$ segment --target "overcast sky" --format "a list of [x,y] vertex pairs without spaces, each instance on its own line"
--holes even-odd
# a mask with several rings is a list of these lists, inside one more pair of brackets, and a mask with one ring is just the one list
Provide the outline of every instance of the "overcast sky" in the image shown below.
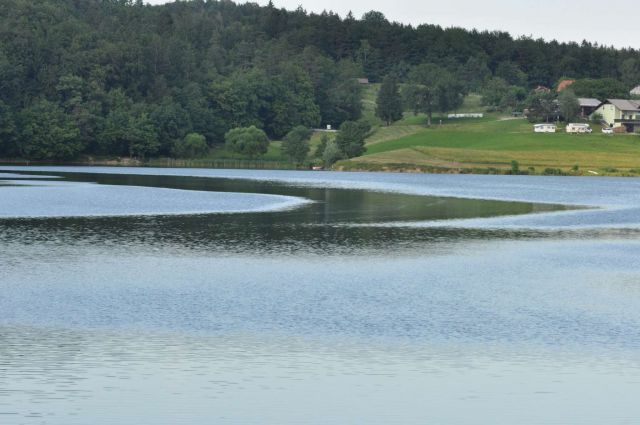
[[[274,0],[275,6],[293,10],[300,5],[309,12],[334,11],[344,16],[350,9],[358,19],[364,13],[371,10],[383,12],[388,20],[417,25],[423,23],[437,24],[445,27],[456,26],[471,29],[509,31],[513,36],[528,35],[563,41],[575,41],[580,42],[584,39],[606,45],[640,48],[640,27],[637,20],[640,9],[638,0],[619,0],[608,2],[592,0],[475,0],[434,1],[429,0]],[[145,0],[153,4],[167,3],[167,0]],[[259,0],[255,2],[263,5],[267,4],[269,0]]]

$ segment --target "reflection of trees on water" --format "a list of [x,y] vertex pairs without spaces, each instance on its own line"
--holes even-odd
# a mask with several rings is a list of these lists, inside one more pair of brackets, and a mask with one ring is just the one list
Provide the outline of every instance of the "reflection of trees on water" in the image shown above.
[[72,245],[163,246],[232,252],[252,252],[275,253],[304,251],[309,253],[381,251],[398,248],[420,247],[426,243],[453,242],[459,240],[514,237],[513,232],[432,228],[426,229],[350,225],[456,219],[522,214],[543,210],[553,210],[561,207],[524,203],[431,197],[361,190],[288,186],[280,183],[244,180],[162,176],[150,176],[71,174],[71,178],[76,181],[96,182],[104,184],[161,187],[190,190],[274,194],[302,197],[316,202],[294,210],[264,213],[197,215],[183,216],[31,219],[0,221],[0,241],[10,243]]

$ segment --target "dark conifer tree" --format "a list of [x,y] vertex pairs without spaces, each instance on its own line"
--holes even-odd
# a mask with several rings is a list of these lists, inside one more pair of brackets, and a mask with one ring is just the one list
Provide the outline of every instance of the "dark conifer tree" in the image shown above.
[[376,115],[385,122],[387,126],[398,120],[402,119],[403,111],[402,99],[398,89],[398,85],[394,77],[389,76],[384,79],[376,100]]

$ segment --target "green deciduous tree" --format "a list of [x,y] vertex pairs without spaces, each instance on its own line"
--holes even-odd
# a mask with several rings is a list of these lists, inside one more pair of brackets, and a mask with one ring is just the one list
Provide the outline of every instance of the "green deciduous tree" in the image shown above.
[[630,89],[634,88],[640,84],[640,58],[628,58],[621,63],[619,72],[621,81]]
[[341,150],[336,140],[328,140],[322,154],[322,160],[325,166],[325,167],[329,167],[333,165],[337,161],[345,157]]
[[232,129],[225,134],[225,143],[227,148],[232,152],[247,156],[252,159],[257,157],[266,153],[268,149],[269,140],[265,132],[254,126]]
[[387,76],[384,80],[378,93],[376,101],[376,115],[388,125],[401,119],[403,115],[403,105],[397,82],[394,77]]
[[285,137],[282,144],[283,151],[292,161],[298,165],[302,164],[310,151],[309,140],[313,133],[313,131],[304,126],[295,126]]
[[482,97],[481,101],[483,105],[492,107],[507,112],[511,112],[522,107],[527,95],[526,90],[521,87],[511,85],[502,78],[495,77],[488,80],[481,92],[482,93]]
[[20,131],[18,145],[20,154],[26,158],[41,160],[61,160],[73,158],[81,152],[83,148],[78,128],[70,117],[56,104],[45,100],[42,100],[23,110],[20,115]]
[[356,120],[361,117],[362,109],[362,88],[355,78],[362,76],[363,71],[359,65],[348,59],[343,59],[336,62],[322,53],[318,49],[306,47],[300,58],[301,65],[308,74],[313,86],[314,93],[321,117],[321,125],[332,125],[337,128],[343,122],[347,120]]
[[[367,122],[361,121],[354,122],[352,121],[346,121],[340,126],[340,130],[337,135],[335,140],[340,150],[344,157],[351,158],[362,155],[365,151],[364,142],[371,128]],[[327,147],[330,146],[328,142]]]
[[183,158],[193,158],[205,156],[209,152],[209,147],[204,136],[197,133],[188,133],[183,139],[176,142],[172,152],[176,157]]
[[104,92],[101,86],[94,81],[88,81],[81,77],[71,74],[65,74],[59,78],[56,88],[58,103],[63,109],[74,121],[80,132],[82,143],[87,149],[91,150],[95,148],[98,135],[102,130],[104,123],[104,112],[103,108]]
[[431,125],[433,112],[436,108],[437,100],[436,92],[437,88],[437,84],[441,77],[446,71],[434,64],[424,64],[412,69],[410,73],[410,79],[411,83],[405,87],[404,93],[405,101],[415,114],[422,112],[427,115],[427,125]]
[[411,84],[405,87],[404,93],[405,101],[408,107],[414,111],[414,113],[422,112],[427,115],[427,125],[431,126],[433,111],[445,112],[453,110],[462,104],[464,87],[454,78],[452,74],[442,67],[430,63],[426,63],[421,65],[414,67],[410,73],[410,78]]
[[481,98],[482,104],[486,106],[499,107],[501,103],[503,98],[507,95],[510,89],[510,86],[507,81],[503,79],[498,77],[493,78],[489,79],[481,89],[482,99]]
[[142,104],[134,104],[121,90],[113,90],[108,97],[109,111],[105,119],[103,131],[98,135],[99,143],[104,153],[143,158],[156,154],[160,146],[158,139],[156,128]]
[[183,88],[176,90],[176,98],[187,115],[191,125],[185,133],[192,131],[201,134],[205,136],[209,145],[224,143],[224,134],[231,126],[218,111],[214,110],[209,99],[205,94],[205,90],[198,83],[190,82]]
[[565,89],[559,94],[558,99],[558,105],[560,113],[566,122],[570,122],[574,120],[579,114],[580,110],[580,105],[578,99],[574,93],[572,89]]
[[315,104],[312,84],[308,76],[300,67],[293,65],[283,66],[278,76],[272,80],[276,94],[270,106],[271,113],[270,119],[265,123],[265,127],[275,137],[281,137],[294,127],[298,125],[309,127],[317,127],[321,120],[319,107]]
[[140,112],[131,117],[129,130],[130,132],[127,139],[129,150],[129,155],[133,157],[144,158],[155,155],[158,151],[160,145],[158,141],[156,129],[147,112]]
[[603,78],[601,79],[577,79],[571,86],[571,88],[577,97],[596,98],[602,100],[610,98],[628,98],[630,89],[632,89],[621,82],[612,78]]
[[158,153],[161,155],[169,155],[176,144],[183,142],[186,136],[192,129],[192,125],[188,112],[179,104],[169,97],[165,97],[161,103],[153,108],[149,116],[157,131],[159,146]]
[[524,106],[524,102],[527,97],[527,92],[523,88],[515,86],[510,86],[506,92],[501,99],[499,105],[500,110],[506,112],[512,112],[517,110],[521,111]]
[[290,64],[280,65],[273,71],[276,75],[269,75],[266,71],[256,68],[236,72],[230,78],[222,78],[210,85],[209,97],[215,109],[231,128],[239,127],[256,126],[263,127],[268,134],[273,137],[282,137],[291,129],[297,125],[304,125],[310,127],[317,126],[321,121],[319,108],[315,103],[313,87],[308,75],[300,67]]
[[463,105],[464,97],[464,86],[449,73],[443,75],[436,87],[437,105],[438,111],[443,114],[449,111],[454,111]]
[[527,82],[527,75],[522,71],[518,65],[510,61],[504,61],[499,63],[496,69],[495,75],[496,77],[504,79],[508,84],[516,86],[525,86]]
[[556,102],[555,96],[552,92],[546,93],[537,93],[533,92],[527,100],[527,105],[529,112],[528,119],[532,122],[550,122],[556,119],[559,114],[558,106]]
[[12,109],[10,107],[0,100],[0,156],[15,156],[19,153],[15,149],[15,142],[17,135],[17,129]]
[[260,116],[269,109],[269,101],[272,96],[273,88],[266,74],[260,69],[238,70],[226,79],[221,77],[210,85],[208,97],[217,115],[221,116],[228,128],[236,128],[254,126],[262,126],[264,117]]
[[467,90],[476,92],[480,90],[491,76],[491,72],[487,64],[487,59],[486,55],[471,56],[464,65],[458,70],[457,77],[460,81],[466,85]]

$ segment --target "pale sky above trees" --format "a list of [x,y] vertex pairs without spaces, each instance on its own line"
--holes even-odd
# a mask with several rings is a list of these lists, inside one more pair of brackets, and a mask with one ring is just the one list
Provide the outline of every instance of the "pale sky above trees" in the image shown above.
[[[640,38],[637,22],[632,19],[638,8],[638,0],[618,0],[610,3],[593,0],[459,0],[446,2],[431,0],[295,0],[274,0],[275,6],[293,10],[300,5],[309,12],[320,12],[325,9],[334,11],[343,16],[350,10],[359,18],[367,11],[374,10],[382,12],[389,20],[416,25],[423,23],[437,24],[445,27],[456,26],[471,29],[508,31],[514,36],[526,35],[549,40],[570,41],[580,42],[585,39],[592,42],[619,47],[627,47],[640,48]],[[154,4],[166,3],[168,0],[144,0]],[[256,0],[259,4],[266,5],[269,0]]]

